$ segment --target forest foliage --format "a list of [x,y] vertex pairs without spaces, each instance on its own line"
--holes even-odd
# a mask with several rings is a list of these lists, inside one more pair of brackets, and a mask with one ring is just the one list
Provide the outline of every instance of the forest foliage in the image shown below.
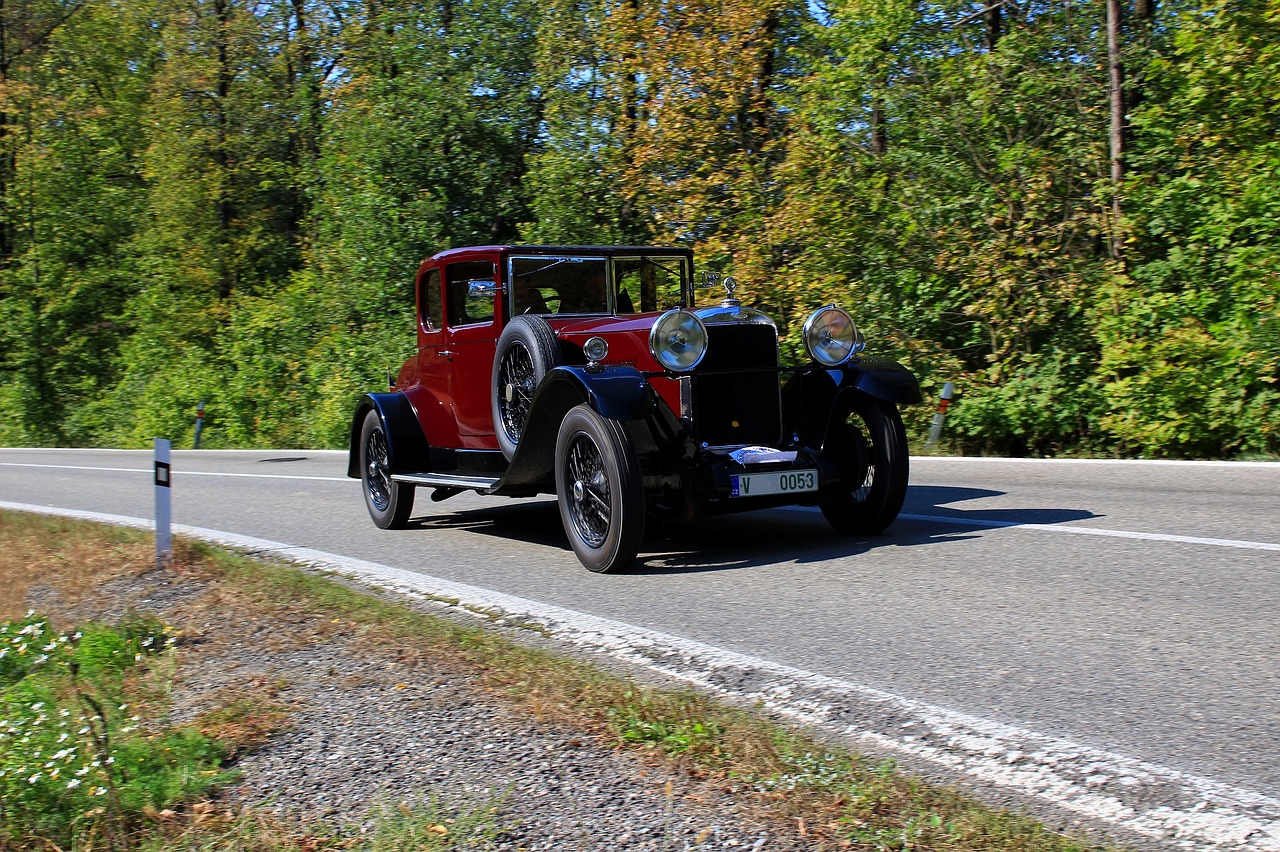
[[[948,380],[960,389],[947,426],[952,446],[968,452],[1229,458],[1280,453],[1280,0],[490,0],[0,0],[0,444],[141,446],[157,435],[190,441],[197,403],[206,404],[205,446],[343,446],[354,401],[412,351],[412,277],[420,260],[447,247],[508,242],[685,244],[696,248],[700,266],[736,275],[747,299],[772,313],[789,336],[812,308],[834,300],[852,310],[874,353],[899,359],[917,373],[930,397]],[[906,418],[920,435],[933,409],[917,405]]]

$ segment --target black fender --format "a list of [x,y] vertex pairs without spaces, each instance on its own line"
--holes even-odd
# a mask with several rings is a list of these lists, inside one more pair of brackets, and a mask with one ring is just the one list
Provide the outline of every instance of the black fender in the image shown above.
[[406,396],[399,392],[365,394],[358,404],[352,421],[349,454],[348,477],[361,478],[359,441],[363,422],[369,410],[377,411],[382,422],[388,445],[391,473],[423,472],[431,470],[429,446],[412,405]]
[[918,381],[914,374],[897,362],[886,358],[867,357],[855,359],[837,371],[842,373],[841,389],[851,386],[881,400],[900,405],[907,405],[922,402],[923,398]]
[[813,368],[794,375],[784,386],[783,395],[784,427],[787,435],[799,435],[801,445],[820,447],[825,440],[831,414],[839,396],[861,393],[898,405],[914,404],[923,400],[918,381],[911,372],[897,362],[882,358],[858,358],[838,368]]
[[624,422],[646,418],[654,409],[656,397],[642,373],[634,367],[616,365],[593,369],[582,366],[559,366],[548,371],[535,392],[521,438],[500,487],[492,493],[501,494],[518,491],[554,482],[554,449],[560,425],[568,411],[576,405],[586,403],[604,417]]

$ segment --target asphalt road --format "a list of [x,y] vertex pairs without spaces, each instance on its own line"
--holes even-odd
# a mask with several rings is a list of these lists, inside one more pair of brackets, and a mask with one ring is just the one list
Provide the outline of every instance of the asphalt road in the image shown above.
[[[178,452],[174,454],[173,521],[316,548],[491,589],[655,630],[1191,773],[1277,799],[1280,791],[1280,464],[1159,463],[914,459],[904,516],[884,535],[858,539],[838,538],[814,510],[788,509],[711,519],[647,542],[635,573],[599,577],[584,570],[567,547],[554,502],[460,496],[436,505],[420,492],[412,530],[376,530],[364,510],[358,482],[345,479],[345,454],[314,451]],[[0,500],[151,518],[152,494],[149,452],[78,450],[0,450]]]

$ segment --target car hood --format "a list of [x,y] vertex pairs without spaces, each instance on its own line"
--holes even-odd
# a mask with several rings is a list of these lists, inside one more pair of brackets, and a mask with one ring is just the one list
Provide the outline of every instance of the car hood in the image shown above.
[[629,315],[623,317],[609,316],[574,318],[558,318],[548,319],[558,336],[568,338],[574,338],[610,334],[642,334],[647,336],[660,312],[651,312],[643,314]]

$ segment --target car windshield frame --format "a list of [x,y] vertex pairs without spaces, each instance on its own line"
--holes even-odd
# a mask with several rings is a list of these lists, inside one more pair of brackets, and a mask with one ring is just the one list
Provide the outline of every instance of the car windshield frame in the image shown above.
[[[612,280],[611,297],[616,300],[622,283],[618,280],[619,264],[628,261],[640,261],[650,263],[659,268],[670,271],[666,263],[674,261],[678,267],[679,282],[678,289],[678,305],[686,306],[693,304],[692,271],[690,261],[684,254],[656,254],[641,252],[633,254],[619,254],[611,257],[610,271]],[[674,306],[658,304],[652,310],[662,311]],[[644,310],[636,310],[628,313],[644,313]],[[619,313],[615,303],[615,314]]]

